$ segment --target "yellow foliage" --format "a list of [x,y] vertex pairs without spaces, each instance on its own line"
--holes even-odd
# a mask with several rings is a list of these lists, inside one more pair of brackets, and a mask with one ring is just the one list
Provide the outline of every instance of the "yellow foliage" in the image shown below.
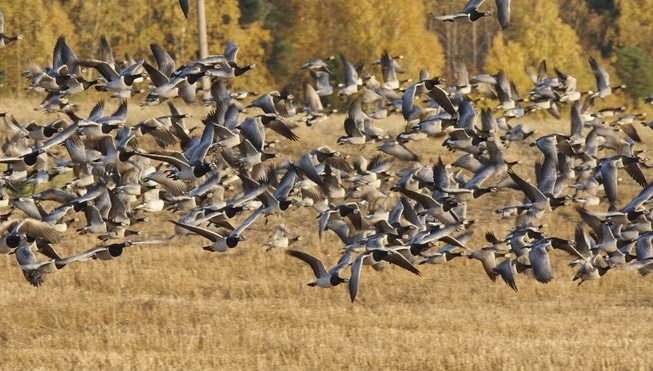
[[[589,55],[582,52],[577,36],[571,27],[563,23],[559,16],[557,3],[553,2],[513,2],[511,9],[511,25],[506,33],[499,33],[494,37],[492,47],[486,56],[485,65],[489,73],[496,73],[500,68],[505,71],[509,79],[513,80],[519,91],[523,92],[532,88],[532,83],[523,69],[527,66],[536,69],[541,60],[546,60],[550,75],[554,74],[554,67],[577,78],[580,84],[594,81],[589,67],[586,60]],[[593,89],[593,86],[579,86],[579,89]]]
[[649,54],[653,55],[653,41],[650,36],[650,32],[653,26],[653,15],[650,10],[653,9],[653,0],[616,0],[615,5],[619,10],[619,15],[614,26],[614,33],[610,36],[614,37],[615,44],[621,46],[630,45],[634,45],[639,47],[643,50],[649,51]]

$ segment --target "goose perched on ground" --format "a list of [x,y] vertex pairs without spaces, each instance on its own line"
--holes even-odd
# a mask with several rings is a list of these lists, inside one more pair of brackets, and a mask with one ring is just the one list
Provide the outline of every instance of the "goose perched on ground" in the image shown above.
[[306,285],[312,287],[331,288],[343,283],[349,282],[349,279],[340,277],[339,273],[344,267],[348,265],[351,257],[351,252],[347,251],[331,269],[327,270],[322,260],[310,254],[295,250],[288,250],[287,253],[292,256],[301,260],[308,264],[311,268],[316,278],[316,280]]
[[0,48],[2,48],[15,41],[23,39],[22,35],[11,36],[11,37],[6,35],[4,29],[5,22],[4,17],[2,12],[0,10]]

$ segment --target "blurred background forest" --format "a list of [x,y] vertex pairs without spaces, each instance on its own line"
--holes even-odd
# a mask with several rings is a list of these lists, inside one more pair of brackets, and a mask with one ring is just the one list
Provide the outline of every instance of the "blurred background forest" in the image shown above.
[[[257,63],[258,71],[243,75],[234,81],[234,88],[263,91],[286,85],[299,87],[306,75],[299,67],[308,60],[342,53],[351,61],[364,60],[369,67],[385,49],[392,55],[403,55],[402,66],[406,71],[406,78],[416,79],[420,69],[426,69],[433,76],[440,76],[453,80],[452,62],[457,58],[466,63],[471,75],[496,72],[502,68],[522,92],[532,84],[523,70],[527,67],[535,68],[545,58],[551,72],[553,67],[577,77],[580,91],[592,89],[596,86],[586,59],[590,56],[597,58],[611,74],[613,83],[627,83],[629,96],[635,103],[653,91],[653,40],[650,36],[653,26],[653,0],[597,0],[513,1],[511,7],[511,26],[502,32],[495,16],[469,24],[442,23],[434,20],[430,14],[441,15],[462,10],[468,0],[402,2],[394,0],[325,1],[299,0],[206,0],[210,54],[222,54],[226,41],[231,40],[240,46],[239,63]],[[33,0],[28,2],[3,2],[1,9],[5,18],[5,32],[10,36],[21,33],[25,39],[0,50],[0,82],[4,83],[0,95],[22,96],[29,82],[20,77],[29,57],[38,64],[47,65],[57,37],[62,34],[80,59],[97,57],[101,35],[107,37],[117,59],[128,53],[136,59],[153,60],[149,45],[156,42],[168,50],[179,66],[197,58],[195,7],[192,1],[189,19],[184,18],[176,0]],[[480,9],[495,12],[494,1],[486,1]],[[342,79],[336,65],[333,80]]]

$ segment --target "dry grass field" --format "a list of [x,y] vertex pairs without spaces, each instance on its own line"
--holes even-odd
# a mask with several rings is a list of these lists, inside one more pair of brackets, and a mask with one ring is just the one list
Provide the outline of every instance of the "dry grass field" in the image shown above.
[[[460,258],[444,265],[422,265],[423,278],[392,266],[379,273],[364,266],[358,298],[352,304],[345,284],[329,290],[305,286],[314,279],[309,266],[277,249],[266,253],[263,244],[277,224],[285,223],[304,239],[292,246],[323,258],[328,266],[339,258],[341,243],[331,231],[318,241],[316,213],[313,209],[288,209],[281,218],[271,218],[266,226],[261,217],[245,233],[247,240],[226,253],[208,253],[200,248],[209,242],[198,236],[177,237],[167,244],[128,247],[117,260],[73,263],[55,274],[46,275],[44,285],[36,289],[26,282],[13,256],[0,256],[0,344],[2,369],[186,369],[301,370],[320,369],[423,370],[427,369],[472,370],[613,369],[650,370],[653,345],[653,286],[650,277],[642,277],[635,271],[610,271],[601,280],[585,282],[581,287],[571,280],[576,270],[566,266],[570,259],[563,251],[553,251],[554,280],[545,285],[521,276],[517,277],[518,294],[499,280],[490,282],[478,261]],[[495,196],[484,196],[469,204],[468,218],[478,220],[471,228],[475,233],[470,246],[481,249],[486,243],[482,236],[488,228],[504,236],[514,220],[503,220],[493,211],[520,194],[502,190]],[[335,145],[342,130],[343,115],[309,128],[301,125],[295,130],[301,139],[297,144],[281,138],[278,148],[292,158],[323,143],[353,156],[361,149]],[[546,234],[573,239],[573,228],[579,219],[572,206],[544,218]],[[441,139],[428,139],[408,146],[422,156],[422,164],[434,163],[440,155],[449,163],[461,153],[448,153]],[[507,160],[522,159],[515,172],[526,178],[534,178],[532,165],[537,152],[526,143],[514,143],[504,152]],[[78,236],[73,230],[84,225],[83,220],[74,224],[57,247],[65,256],[102,243],[93,235]],[[179,216],[163,212],[138,226],[144,234],[136,238],[158,238],[173,235],[173,224],[166,222]],[[37,99],[12,103],[0,101],[0,111],[11,111],[22,121],[33,118],[42,123],[52,119],[34,111]],[[568,120],[528,119],[528,126],[543,134],[554,131],[569,132]],[[165,108],[130,105],[129,123],[165,112]],[[396,134],[403,129],[400,115],[378,123]],[[625,175],[620,189],[626,199],[638,191],[632,180]],[[195,107],[190,122],[196,124],[207,109]],[[637,127],[647,144],[653,140],[649,128]],[[82,101],[80,114],[87,114],[94,101]],[[367,157],[377,152],[373,144],[361,150]],[[650,170],[644,170],[648,180],[653,178]]]

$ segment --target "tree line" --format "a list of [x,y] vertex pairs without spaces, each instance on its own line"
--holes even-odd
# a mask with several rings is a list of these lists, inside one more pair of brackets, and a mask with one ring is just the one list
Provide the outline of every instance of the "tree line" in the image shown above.
[[[206,0],[209,48],[210,54],[221,54],[228,40],[240,46],[239,61],[258,64],[258,70],[235,79],[234,84],[243,89],[276,89],[286,85],[299,88],[307,75],[299,67],[308,60],[343,54],[351,61],[364,60],[369,71],[381,75],[371,65],[385,49],[392,55],[405,55],[401,62],[406,77],[416,80],[420,69],[426,69],[431,75],[453,79],[453,60],[460,59],[467,65],[470,75],[504,70],[519,89],[528,89],[530,81],[524,71],[526,67],[534,68],[545,58],[548,65],[578,77],[579,89],[592,90],[593,79],[586,60],[590,56],[598,58],[616,81],[628,84],[630,97],[635,101],[653,91],[653,39],[648,36],[652,19],[653,0],[597,0],[513,1],[511,5],[511,25],[506,31],[501,30],[495,16],[483,18],[473,23],[446,23],[435,20],[433,16],[461,11],[467,0],[401,2],[389,0],[333,0],[326,2],[299,0]],[[191,5],[189,18],[185,19],[176,0],[33,0],[27,4],[19,2],[5,2],[0,7],[5,19],[5,34],[22,34],[24,39],[0,50],[0,80],[5,85],[0,91],[2,95],[28,94],[22,90],[30,85],[19,73],[25,69],[28,58],[47,67],[57,37],[63,34],[79,58],[97,58],[100,36],[106,36],[118,61],[127,53],[134,58],[153,61],[149,45],[154,42],[164,47],[180,65],[197,58],[195,10]],[[494,2],[486,1],[480,9],[495,12]],[[342,80],[335,65],[333,82]]]

